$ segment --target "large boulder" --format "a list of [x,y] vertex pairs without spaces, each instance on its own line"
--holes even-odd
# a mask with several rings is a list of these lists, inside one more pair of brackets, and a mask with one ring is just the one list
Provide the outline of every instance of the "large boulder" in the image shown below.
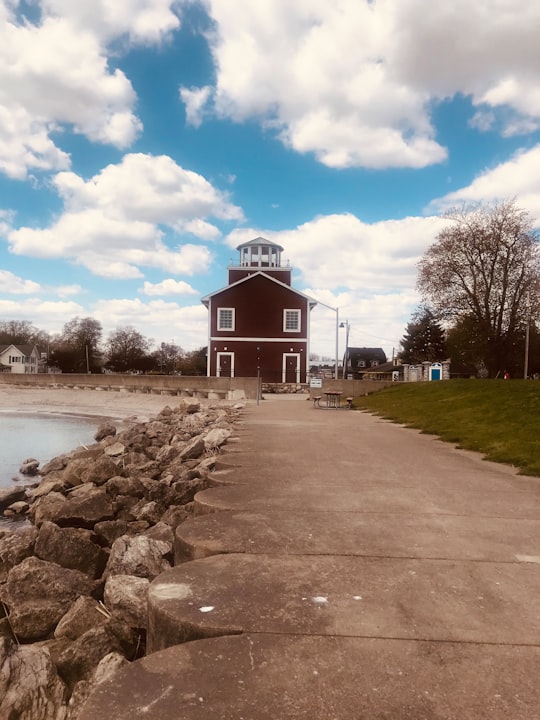
[[228,439],[232,434],[230,430],[222,428],[212,428],[204,437],[204,442],[206,451],[216,452],[222,445],[226,443]]
[[98,428],[93,438],[98,442],[102,440],[107,437],[114,437],[117,432],[116,426],[111,422],[103,422]]
[[119,495],[130,495],[139,498],[143,497],[145,494],[145,488],[140,479],[137,477],[128,476],[126,477],[115,475],[107,481],[105,488],[109,495],[114,498]]
[[109,619],[106,612],[104,612],[100,604],[93,598],[89,596],[80,596],[60,620],[54,632],[54,637],[57,639],[66,638],[70,640],[75,640],[81,636],[91,628],[98,627],[105,625]]
[[9,571],[5,585],[1,589],[2,599],[8,607],[11,626],[17,637],[25,643],[49,637],[59,621],[77,597],[81,595],[90,595],[95,587],[95,583],[86,575],[76,570],[68,569],[35,557],[28,557]]
[[179,459],[186,460],[198,458],[205,453],[206,449],[204,438],[202,435],[197,435],[182,449],[178,455]]
[[149,579],[130,575],[110,575],[107,579],[104,591],[104,601],[107,608],[116,617],[120,618],[132,628],[147,628],[147,622]]
[[27,557],[32,556],[35,541],[38,534],[34,527],[29,527],[19,532],[9,532],[0,537],[0,583],[5,582],[10,570],[21,562]]
[[26,496],[26,488],[23,486],[15,486],[10,488],[0,488],[0,511],[2,511],[8,507],[13,503],[19,501],[24,500]]
[[91,530],[70,527],[62,528],[46,520],[41,526],[35,545],[35,555],[40,559],[56,563],[64,567],[78,570],[95,579],[100,577],[105,567],[109,555],[99,546],[97,536]]
[[107,577],[111,575],[132,575],[144,578],[153,579],[162,572],[172,567],[166,558],[171,552],[171,548],[168,543],[143,536],[126,536],[117,539],[113,544],[105,573]]
[[38,500],[31,509],[35,524],[39,525],[48,520],[64,527],[69,526],[91,528],[98,522],[114,518],[114,512],[111,500],[104,489],[95,487],[91,482],[73,489],[66,498],[58,493],[53,493]]
[[87,680],[91,678],[101,660],[110,653],[117,653],[131,656],[135,653],[137,641],[137,635],[131,631],[129,627],[116,618],[101,626],[90,628],[68,646],[64,652],[59,656],[56,663],[58,672],[70,690],[81,680]]
[[[81,474],[81,479],[83,483],[92,483],[97,486],[102,485],[108,481],[111,478],[118,474],[118,467],[115,461],[110,457],[105,456],[100,458],[99,458],[88,464]],[[122,454],[123,450],[119,453]]]
[[59,677],[47,649],[34,646],[15,645],[6,637],[0,637],[0,679],[1,717],[7,720],[44,720],[50,718],[56,720],[64,720],[66,716],[66,687]]
[[37,475],[40,463],[37,459],[33,458],[28,458],[23,461],[19,469],[19,472],[24,475],[32,476]]

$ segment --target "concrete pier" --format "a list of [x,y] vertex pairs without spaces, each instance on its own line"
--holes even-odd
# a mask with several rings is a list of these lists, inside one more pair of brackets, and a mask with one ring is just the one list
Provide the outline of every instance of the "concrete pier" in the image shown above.
[[150,718],[157,720],[282,720],[489,720],[531,720],[540,716],[540,691],[537,681],[540,658],[540,479],[518,476],[512,468],[483,461],[479,455],[459,450],[436,439],[365,414],[341,410],[321,412],[301,397],[276,397],[248,406],[236,440],[228,445],[213,487],[196,496],[196,516],[176,529],[175,567],[153,580],[149,598],[149,648],[152,654],[124,669],[94,691],[83,711],[82,720]]

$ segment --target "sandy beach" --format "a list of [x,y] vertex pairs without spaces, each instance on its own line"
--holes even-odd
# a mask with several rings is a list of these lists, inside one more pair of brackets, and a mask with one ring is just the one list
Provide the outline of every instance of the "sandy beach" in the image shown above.
[[22,412],[29,413],[65,414],[107,418],[118,420],[135,417],[143,423],[149,417],[158,413],[167,405],[172,407],[180,403],[180,397],[174,396],[139,393],[131,393],[123,391],[104,391],[77,389],[52,388],[48,389],[0,386],[0,411],[5,412]]

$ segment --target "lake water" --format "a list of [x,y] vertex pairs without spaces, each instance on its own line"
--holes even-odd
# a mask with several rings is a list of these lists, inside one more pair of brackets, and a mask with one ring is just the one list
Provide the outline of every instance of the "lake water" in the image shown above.
[[70,451],[83,444],[86,445],[94,443],[93,437],[102,419],[96,418],[85,418],[80,416],[16,413],[0,412],[0,487],[10,487],[14,484],[13,480],[14,476],[25,482],[31,482],[33,479],[20,475],[19,469],[23,461],[28,458],[36,458],[42,466],[54,457]]

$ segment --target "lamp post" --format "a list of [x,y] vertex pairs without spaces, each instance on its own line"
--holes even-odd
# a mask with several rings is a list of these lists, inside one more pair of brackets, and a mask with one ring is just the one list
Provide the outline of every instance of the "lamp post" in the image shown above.
[[339,376],[338,373],[339,351],[339,308],[330,306],[320,301],[317,301],[318,304],[336,313],[335,328],[335,379],[337,380]]
[[343,365],[343,372],[342,374],[344,380],[347,376],[348,360],[349,335],[350,331],[350,323],[346,320],[340,323],[339,328],[346,328],[346,332],[345,351]]

